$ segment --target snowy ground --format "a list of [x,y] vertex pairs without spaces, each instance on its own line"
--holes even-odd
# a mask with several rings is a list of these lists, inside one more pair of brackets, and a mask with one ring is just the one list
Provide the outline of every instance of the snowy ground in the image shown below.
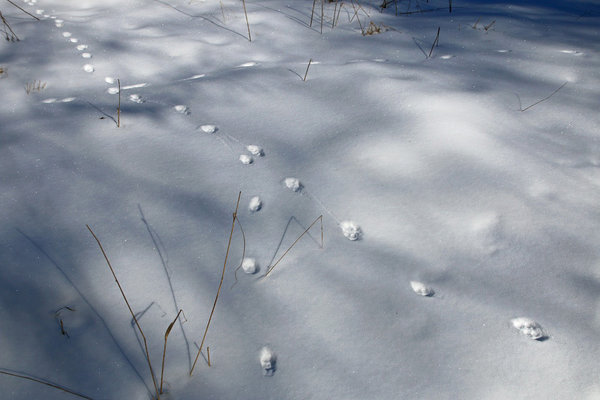
[[[188,322],[176,323],[169,337],[165,369],[166,399],[329,399],[599,399],[600,269],[600,7],[596,1],[454,1],[451,14],[445,0],[400,1],[383,9],[380,0],[361,0],[357,19],[351,2],[344,2],[334,29],[333,14],[340,6],[326,1],[321,35],[321,2],[317,2],[311,28],[311,0],[246,0],[251,42],[241,1],[139,0],[13,1],[40,21],[5,1],[0,10],[19,40],[0,43],[0,371],[32,377],[60,385],[94,399],[151,399],[155,393],[142,346],[125,304],[87,224],[97,233],[146,335],[154,370],[159,380],[165,330],[181,308]],[[189,374],[218,289],[237,196],[242,191],[238,220],[245,232],[247,262],[236,272],[244,248],[237,222],[221,292],[204,346],[210,347],[211,367],[202,354],[191,378]],[[34,382],[0,373],[3,399],[64,399],[77,397]],[[312,222],[323,214],[324,247],[321,248],[320,219],[265,278],[266,272]],[[370,21],[383,29],[379,34],[362,36]],[[121,86],[120,128],[117,123],[118,78]]]

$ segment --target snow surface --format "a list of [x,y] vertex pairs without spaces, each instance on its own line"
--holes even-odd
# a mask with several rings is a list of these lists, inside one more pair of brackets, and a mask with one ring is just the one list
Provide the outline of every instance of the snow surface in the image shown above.
[[[600,112],[600,6],[596,0],[540,1],[454,0],[451,14],[446,0],[399,1],[381,9],[382,0],[360,0],[356,13],[351,2],[319,4],[311,21],[311,0],[246,0],[251,42],[241,1],[159,0],[13,1],[40,20],[3,1],[1,13],[19,39],[0,43],[0,322],[0,372],[16,373],[58,384],[95,399],[151,399],[154,391],[142,341],[104,259],[86,224],[97,234],[145,334],[155,375],[159,378],[165,331],[181,308],[184,312],[169,335],[163,383],[170,399],[335,399],[600,399],[600,347]],[[74,397],[48,386],[0,373],[2,399],[63,399]],[[220,284],[238,192],[242,191],[222,286],[195,374],[189,375]],[[270,275],[234,273],[249,254],[264,273],[285,254]],[[364,235],[357,242],[346,239],[341,221],[354,221]],[[411,281],[436,289],[433,299],[415,295]],[[262,348],[276,350],[275,369],[267,370]],[[266,206],[258,213],[248,207],[257,195]],[[38,80],[47,85],[28,94],[24,87]],[[298,239],[322,214],[324,247],[318,222]],[[254,156],[252,166],[241,164],[240,155]],[[361,30],[377,28],[381,33],[362,36]],[[212,135],[197,128],[214,123]]]

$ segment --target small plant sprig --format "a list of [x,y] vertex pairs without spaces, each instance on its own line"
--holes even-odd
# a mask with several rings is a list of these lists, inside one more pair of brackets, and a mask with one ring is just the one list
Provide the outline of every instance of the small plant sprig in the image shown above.
[[36,91],[39,92],[45,89],[47,84],[46,82],[42,82],[41,80],[35,80],[32,82],[28,82],[25,86],[25,90],[28,95],[32,92]]
[[245,17],[247,25],[248,33],[248,39],[251,43],[252,40],[249,23],[245,0],[242,0]]
[[310,67],[312,62],[312,57],[309,61],[308,65],[307,66],[303,80],[304,81],[306,81],[308,73],[308,71]]
[[51,387],[73,395],[84,399],[93,400],[92,398],[82,394],[80,394],[61,385],[45,381],[40,379],[25,375],[7,371],[3,370],[0,370],[0,374],[19,378],[31,381]]
[[433,43],[427,58],[431,58],[434,48],[435,46],[436,48],[439,44],[440,28],[439,26],[438,28],[436,36],[436,37]]

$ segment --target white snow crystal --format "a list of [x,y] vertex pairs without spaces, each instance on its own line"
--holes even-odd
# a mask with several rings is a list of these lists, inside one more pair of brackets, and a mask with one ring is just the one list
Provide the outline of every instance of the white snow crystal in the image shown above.
[[417,281],[411,281],[410,283],[411,287],[415,293],[422,296],[429,297],[433,296],[435,293],[433,289],[422,283]]
[[90,64],[86,64],[83,66],[83,70],[86,72],[90,73],[94,72],[94,66]]
[[257,196],[253,196],[249,203],[249,209],[251,212],[255,212],[259,211],[262,207],[262,203],[261,199]]
[[341,228],[344,236],[350,240],[353,241],[359,240],[362,235],[362,232],[359,226],[354,223],[355,222],[349,221],[343,221],[340,225]]
[[254,145],[248,145],[247,148],[248,151],[253,155],[258,157],[262,157],[264,154],[263,150],[260,146]]
[[215,133],[217,131],[217,127],[215,125],[207,124],[208,125],[204,125],[200,126],[200,128],[203,132],[213,134],[211,133]]
[[531,319],[523,317],[519,317],[511,320],[512,325],[517,329],[523,334],[535,340],[541,339],[545,337],[544,331],[540,325],[535,321]]
[[276,356],[271,349],[265,346],[261,350],[260,354],[260,358],[259,358],[261,366],[264,371],[265,375],[272,375],[275,369]]
[[242,262],[242,267],[243,271],[247,274],[252,274],[256,273],[257,269],[257,264],[255,259],[253,258],[244,258]]
[[239,160],[244,164],[246,165],[251,164],[253,163],[253,159],[251,156],[244,154],[243,154],[239,156]]
[[303,187],[299,180],[297,178],[290,177],[286,178],[285,178],[284,182],[285,186],[295,192],[299,192]]

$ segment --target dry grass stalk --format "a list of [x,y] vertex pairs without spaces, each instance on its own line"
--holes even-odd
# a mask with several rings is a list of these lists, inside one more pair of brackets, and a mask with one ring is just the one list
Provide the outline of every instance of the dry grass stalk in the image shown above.
[[313,0],[312,10],[311,13],[311,17],[309,27],[313,27],[312,26],[314,15],[314,11],[316,3],[316,0]]
[[117,79],[118,85],[118,99],[117,118],[117,127],[120,127],[120,118],[121,100],[121,90],[120,79]]
[[133,320],[139,331],[142,337],[144,343],[145,353],[146,358],[150,371],[152,379],[156,394],[156,399],[160,400],[160,395],[158,387],[152,366],[149,354],[148,346],[146,337],[133,311],[121,285],[107,256],[107,255],[99,239],[92,230],[89,225],[85,225],[94,238],[99,246],[101,251],[117,285],[126,304],[129,311],[132,316]]
[[211,367],[210,351],[210,347],[207,346],[207,358],[208,366]]
[[[184,310],[180,309],[175,318],[169,325],[165,333],[165,337],[164,344],[162,362],[161,372],[160,385],[160,394],[163,394],[163,384],[164,370],[166,354],[166,350],[168,337],[175,323],[179,317],[183,312],[183,311]],[[187,322],[187,319],[183,313],[184,318]]]
[[309,61],[309,62],[307,66],[303,80],[304,81],[306,81],[307,77],[308,71],[312,62],[312,57]]
[[[549,99],[553,96],[565,86],[567,85],[568,81],[564,83],[558,88],[549,95],[542,99],[538,101],[523,109],[520,104],[520,111],[522,112],[526,111],[531,108]],[[520,98],[519,101],[520,103]]]
[[16,34],[12,29],[4,17],[1,11],[0,12],[0,19],[2,22],[4,27],[3,32],[5,36],[6,41],[11,41],[15,42],[16,41],[20,41],[20,40]]
[[39,21],[41,20],[36,16],[30,13],[19,6],[12,1],[11,0],[7,0],[8,2],[22,11],[28,15]]
[[212,319],[223,283],[229,252],[231,245],[232,238],[240,202],[241,196],[241,192],[239,192],[236,206],[235,211],[233,214],[232,224],[227,248],[221,277],[217,292],[210,315],[205,329],[204,334],[195,359],[190,372],[190,377],[193,373],[193,371],[200,355],[204,344],[209,327]]
[[323,215],[317,217],[313,223],[296,239],[293,243],[283,254],[272,266],[270,266],[264,276],[265,279],[272,271],[281,261],[287,254],[298,242],[319,220],[321,223],[321,239],[320,248],[324,248],[324,240],[323,225],[322,221]]
[[0,370],[0,374],[2,374],[19,378],[28,380],[48,386],[65,392],[84,399],[93,400],[92,398],[75,392],[63,386],[44,381],[39,379],[24,375],[5,371]]
[[433,43],[427,58],[431,58],[431,56],[433,52],[434,47],[438,46],[439,44],[440,27],[439,26],[437,32],[436,37]]
[[243,4],[244,11],[245,15],[245,17],[247,24],[248,34],[248,38],[251,43],[252,40],[250,30],[248,17],[247,13],[245,0],[242,0]]

